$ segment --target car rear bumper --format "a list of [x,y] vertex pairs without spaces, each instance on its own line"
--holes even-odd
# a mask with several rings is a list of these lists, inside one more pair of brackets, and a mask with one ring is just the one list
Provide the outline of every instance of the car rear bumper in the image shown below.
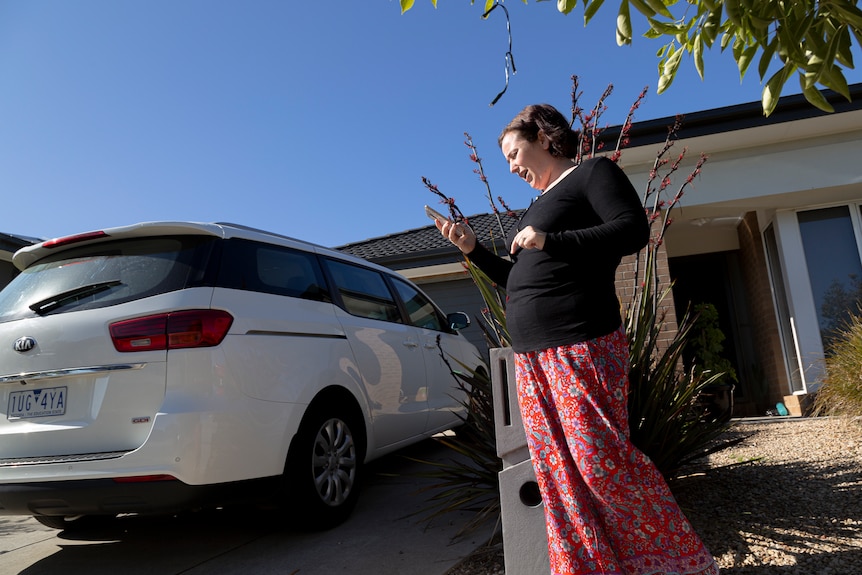
[[91,453],[0,459],[0,487],[11,484],[47,484],[145,476],[169,475],[190,486],[219,484],[277,475],[283,472],[289,442],[296,431],[296,421],[301,419],[297,406],[251,400],[234,410],[210,411],[191,410],[186,412],[157,414],[149,436],[139,449],[125,452]]

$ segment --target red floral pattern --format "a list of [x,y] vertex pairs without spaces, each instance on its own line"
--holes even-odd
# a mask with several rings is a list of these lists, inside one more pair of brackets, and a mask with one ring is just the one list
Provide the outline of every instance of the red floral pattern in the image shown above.
[[547,525],[551,571],[553,575],[718,575],[718,566],[680,509],[661,475],[651,460],[636,448],[629,439],[627,404],[628,380],[628,344],[624,331],[620,329],[610,335],[574,345],[515,355],[519,400],[530,452],[543,500]]

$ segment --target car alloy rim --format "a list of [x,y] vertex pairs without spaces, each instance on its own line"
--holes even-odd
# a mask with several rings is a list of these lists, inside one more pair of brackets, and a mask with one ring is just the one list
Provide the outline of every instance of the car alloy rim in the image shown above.
[[328,505],[335,507],[344,503],[351,494],[356,476],[357,463],[356,446],[348,425],[342,420],[334,418],[325,422],[320,428],[316,437],[313,452],[313,472],[315,488],[321,500]]

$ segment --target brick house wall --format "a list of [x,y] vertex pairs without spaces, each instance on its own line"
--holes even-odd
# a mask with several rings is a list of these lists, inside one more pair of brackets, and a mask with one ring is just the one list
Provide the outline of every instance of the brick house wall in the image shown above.
[[[625,311],[632,302],[636,289],[643,281],[643,262],[638,266],[638,254],[624,257],[618,268],[615,282],[617,294],[620,301],[623,317],[625,317]],[[673,338],[678,326],[672,294],[668,294],[666,298],[659,302],[659,317],[664,319],[663,329],[659,341],[659,349],[663,350]],[[663,291],[670,285],[671,281],[666,247],[662,243],[657,250],[657,268],[659,284],[658,290]],[[640,273],[641,277],[636,283],[635,278],[636,273]],[[640,254],[641,260],[644,254]]]

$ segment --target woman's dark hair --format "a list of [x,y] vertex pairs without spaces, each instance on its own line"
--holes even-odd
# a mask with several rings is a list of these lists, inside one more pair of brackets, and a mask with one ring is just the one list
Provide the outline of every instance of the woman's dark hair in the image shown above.
[[578,135],[576,131],[572,130],[569,123],[557,109],[548,104],[537,104],[527,106],[515,116],[503,130],[498,139],[498,145],[502,144],[503,137],[510,132],[516,132],[529,142],[536,142],[540,129],[549,140],[549,151],[552,156],[574,159],[577,155],[578,145]]

